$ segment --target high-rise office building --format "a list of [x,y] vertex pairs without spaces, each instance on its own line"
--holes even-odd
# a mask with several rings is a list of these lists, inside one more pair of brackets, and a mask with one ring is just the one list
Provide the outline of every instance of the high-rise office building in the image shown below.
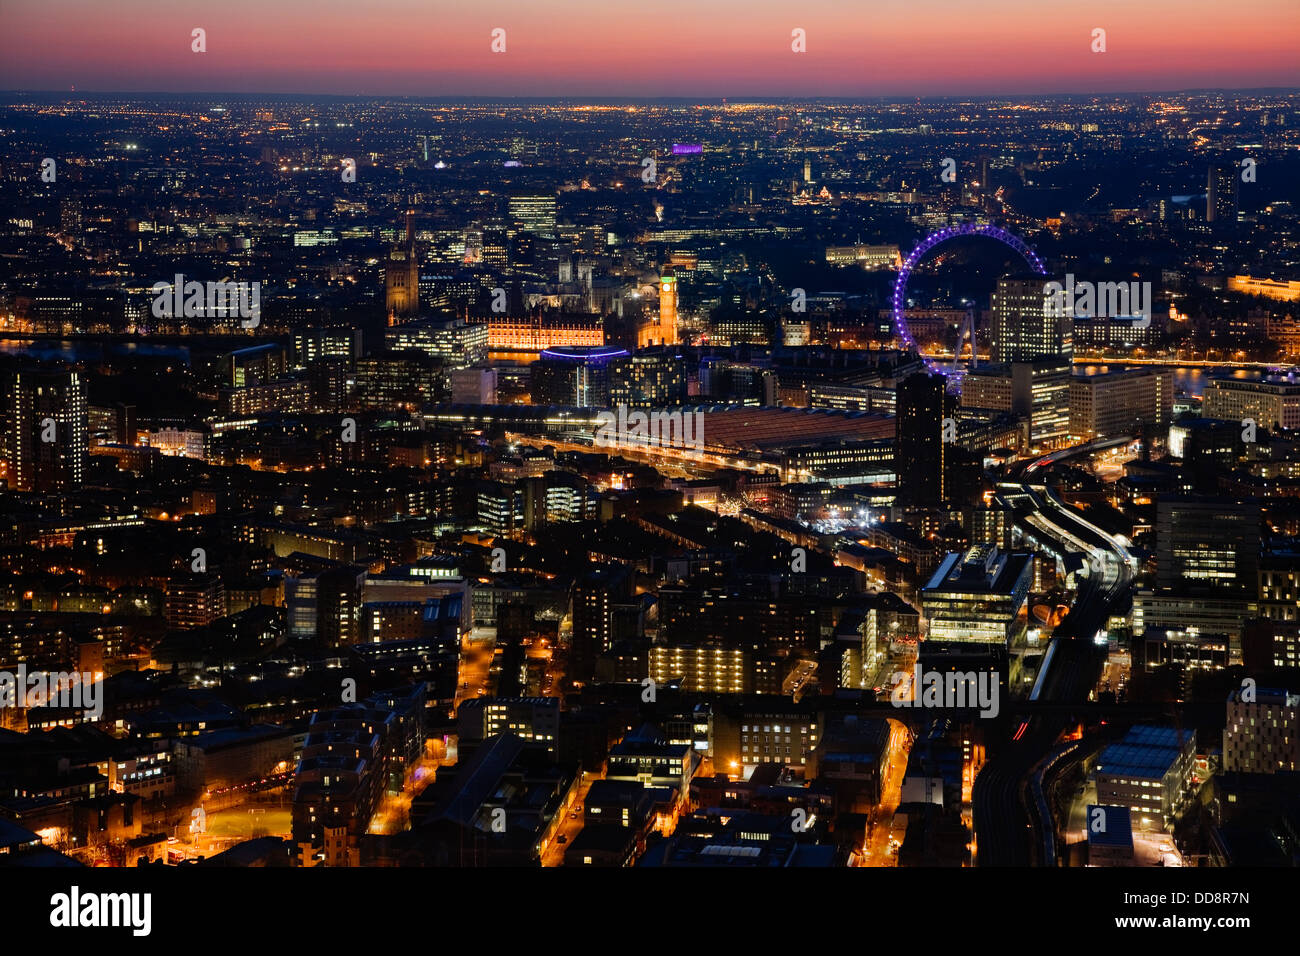
[[1245,452],[1241,422],[1203,417],[1179,423],[1170,428],[1170,452],[1182,461],[1182,476],[1186,487],[1196,494],[1217,495],[1220,491],[1222,479],[1236,469]]
[[137,412],[134,404],[119,403],[115,407],[115,423],[114,438],[117,443],[127,445],[137,444],[138,432]]
[[236,350],[222,357],[222,373],[224,384],[239,388],[271,381],[283,375],[287,367],[288,357],[285,349],[278,344],[269,343]]
[[494,404],[497,399],[498,376],[495,368],[468,368],[453,370],[451,374],[451,399],[454,404]]
[[286,581],[286,604],[291,635],[295,638],[315,639],[327,648],[356,643],[362,634],[361,610],[366,573],[364,568],[353,566],[324,567]]
[[556,232],[557,212],[557,204],[555,195],[523,195],[508,198],[508,210],[510,218],[520,231],[542,236],[554,236]]
[[1222,225],[1236,223],[1237,219],[1238,191],[1238,172],[1236,167],[1216,164],[1209,168],[1207,178],[1207,193],[1206,216],[1207,222]]
[[294,364],[300,367],[306,367],[319,358],[332,357],[354,359],[360,356],[362,351],[362,330],[349,326],[339,325],[295,329],[292,339]]
[[1029,419],[1031,448],[1044,449],[1051,448],[1067,439],[1070,423],[1071,366],[1067,359],[1045,357],[1032,361],[1019,361],[1010,364],[1012,411]]
[[424,403],[443,399],[443,365],[439,359],[420,349],[402,350],[378,350],[358,360],[356,364],[356,393],[362,409],[418,409]]
[[1157,504],[1157,585],[1161,588],[1197,589],[1253,595],[1257,590],[1262,519],[1260,501],[1252,499],[1231,500],[1215,497],[1187,496],[1163,496]]
[[1029,362],[1045,359],[1062,359],[1068,364],[1073,359],[1072,321],[1069,314],[1056,306],[1044,287],[1054,278],[1041,275],[1019,275],[1000,278],[992,300],[993,325],[990,344],[991,362]]
[[1140,436],[1144,424],[1162,428],[1168,425],[1172,417],[1173,399],[1173,371],[1168,369],[1145,368],[1120,370],[1090,375],[1073,376],[1070,380],[1070,432],[1076,438],[1088,440],[1126,435]]
[[60,228],[65,234],[75,235],[81,230],[83,221],[83,206],[78,200],[66,199],[60,203]]
[[477,494],[477,510],[479,527],[495,534],[508,535],[523,524],[524,514],[524,502],[522,490],[511,483],[499,481],[484,481],[479,483]]
[[585,573],[574,583],[572,593],[572,632],[570,658],[573,678],[580,681],[589,680],[594,673],[597,658],[611,647],[613,640],[613,622],[615,606],[631,597],[633,580],[627,568],[613,565],[595,567]]
[[447,368],[465,368],[484,361],[487,356],[489,336],[487,323],[467,321],[464,317],[434,317],[417,320],[385,331],[385,341],[387,348],[395,350],[420,349],[443,360]]
[[927,624],[927,640],[940,643],[1009,645],[1024,626],[1022,614],[1025,608],[1033,576],[1033,555],[1025,552],[1005,552],[990,546],[978,546],[967,551],[948,554],[921,590],[922,614]]
[[1204,417],[1236,422],[1248,420],[1254,421],[1259,429],[1300,429],[1300,384],[1280,377],[1263,380],[1240,380],[1225,376],[1212,378],[1205,386],[1203,412]]
[[531,367],[531,396],[534,404],[541,404],[604,408],[610,406],[610,368],[612,360],[628,355],[626,350],[608,347],[592,348],[572,348],[547,349],[541,352],[538,360]]
[[990,375],[1006,375],[1010,380],[1011,410],[1031,420],[1031,445],[1037,448],[1051,447],[1066,437],[1069,427],[1070,378],[1073,354],[1072,319],[1067,311],[1059,308],[1044,288],[1053,278],[1041,275],[1019,275],[1000,278],[992,300],[992,328],[990,338],[990,353],[993,363],[1006,363],[1005,370],[995,366],[978,370]]
[[1258,688],[1253,694],[1247,694],[1240,689],[1234,690],[1227,702],[1227,719],[1223,734],[1223,769],[1227,772],[1262,773],[1293,773],[1300,770],[1300,695],[1281,689]]
[[88,451],[88,415],[85,378],[77,370],[20,370],[13,375],[11,396],[12,434],[10,444],[12,460],[11,483],[18,491],[66,492],[80,487],[83,481]]
[[685,400],[687,393],[687,377],[685,360],[674,348],[647,350],[611,361],[610,378],[610,404],[663,406],[679,404]]
[[480,251],[481,261],[488,265],[504,266],[509,264],[510,257],[509,250],[509,239],[507,229],[498,227],[485,227],[481,233],[481,242]]
[[910,376],[898,384],[896,405],[895,468],[899,496],[917,504],[936,505],[947,498],[946,477],[947,444],[943,440],[944,419],[949,417],[955,403],[946,393],[946,379],[943,375],[922,373]]

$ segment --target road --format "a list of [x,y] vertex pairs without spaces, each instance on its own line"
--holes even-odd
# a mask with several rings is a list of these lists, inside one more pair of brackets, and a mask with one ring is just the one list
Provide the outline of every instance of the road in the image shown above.
[[455,705],[457,709],[464,700],[485,695],[489,690],[490,669],[495,649],[495,636],[476,636],[476,630],[464,638],[461,645],[457,692],[455,698]]
[[[569,807],[563,810],[564,819],[556,835],[542,850],[541,863],[543,867],[562,867],[564,854],[584,825],[585,800],[592,784],[595,780],[603,778],[603,774],[588,773],[584,773],[575,799]],[[562,843],[560,837],[564,838]]]
[[795,703],[799,702],[816,676],[818,665],[816,660],[804,660],[797,663],[786,678],[783,684],[783,692],[791,695]]
[[413,799],[434,781],[439,767],[447,765],[447,755],[442,741],[438,739],[427,740],[424,754],[406,773],[401,791],[394,793],[386,792],[371,818],[367,832],[374,834],[391,834],[400,832],[410,827],[410,809]]
[[896,866],[896,854],[890,844],[891,825],[893,817],[901,802],[901,787],[908,763],[911,743],[911,734],[907,727],[899,722],[891,720],[886,765],[882,781],[880,803],[874,812],[874,826],[869,828],[868,835],[857,865],[862,866],[887,867]]

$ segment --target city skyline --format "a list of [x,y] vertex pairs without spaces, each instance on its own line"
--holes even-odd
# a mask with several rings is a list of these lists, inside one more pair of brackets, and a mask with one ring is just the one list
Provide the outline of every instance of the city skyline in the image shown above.
[[[454,9],[422,0],[0,3],[0,827],[1,913],[53,933],[103,925],[182,945],[222,899],[244,901],[255,931],[400,946],[405,934],[508,923],[535,944],[645,915],[633,882],[667,873],[654,915],[686,932],[736,922],[729,900],[754,876],[796,903],[740,924],[789,924],[807,941],[846,915],[899,936],[952,912],[1013,925],[1025,938],[1149,928],[1259,929],[1286,920],[1271,869],[1300,867],[1300,70],[1296,0],[1257,4],[919,0],[878,10],[835,2],[495,2]],[[817,881],[865,887],[876,907],[802,906]],[[584,875],[604,891],[574,904],[562,893]],[[237,916],[205,934],[251,933]]]

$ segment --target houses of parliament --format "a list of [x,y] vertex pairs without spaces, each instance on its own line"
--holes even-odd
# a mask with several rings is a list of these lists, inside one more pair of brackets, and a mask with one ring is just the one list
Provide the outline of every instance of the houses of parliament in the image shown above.
[[[502,314],[487,317],[490,347],[499,351],[518,350],[532,352],[554,347],[597,347],[607,344],[602,316],[583,313],[549,312],[539,309],[537,313],[525,316]],[[390,250],[385,266],[385,311],[389,327],[400,325],[417,317],[419,310],[419,276],[420,254],[415,240],[414,209],[406,210],[404,238]],[[645,317],[636,325],[635,344],[637,348],[679,344],[677,280],[673,266],[665,266],[659,281],[659,307],[657,315]]]

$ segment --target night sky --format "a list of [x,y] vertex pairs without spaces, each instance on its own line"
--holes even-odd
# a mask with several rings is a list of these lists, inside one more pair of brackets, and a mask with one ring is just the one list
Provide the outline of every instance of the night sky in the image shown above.
[[[274,92],[438,96],[872,96],[983,95],[1293,86],[1300,83],[1300,2],[1268,0],[1233,6],[1218,0],[1010,0],[994,4],[957,0],[912,0],[906,3],[857,3],[840,0],[653,0],[448,3],[431,0],[232,0],[222,3],[145,0],[5,0],[0,16],[0,87],[25,90]],[[490,53],[490,33],[495,26],[507,29],[507,54]],[[1091,52],[1091,33],[1096,26],[1106,29],[1107,53]],[[191,29],[207,30],[207,53],[191,53]],[[807,31],[807,54],[791,53],[791,30]]]

